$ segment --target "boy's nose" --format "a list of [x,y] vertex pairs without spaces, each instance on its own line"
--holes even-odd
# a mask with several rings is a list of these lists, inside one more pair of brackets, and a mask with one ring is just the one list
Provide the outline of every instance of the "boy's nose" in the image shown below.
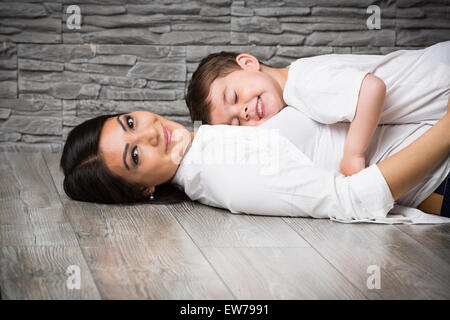
[[248,121],[250,117],[249,114],[249,110],[248,106],[244,105],[241,112],[241,119],[246,120],[244,121]]

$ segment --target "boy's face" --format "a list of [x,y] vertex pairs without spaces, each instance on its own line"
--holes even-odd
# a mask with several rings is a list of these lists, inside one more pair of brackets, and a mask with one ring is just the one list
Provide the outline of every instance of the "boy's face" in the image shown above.
[[239,60],[238,61],[242,69],[234,71],[224,77],[215,79],[210,87],[209,97],[211,106],[210,113],[211,124],[226,124],[231,125],[254,126],[259,125],[280,111],[285,105],[283,98],[283,90],[278,82],[269,74],[260,70],[259,63],[257,59],[251,56],[249,60],[254,59],[257,61],[245,61],[241,64]]

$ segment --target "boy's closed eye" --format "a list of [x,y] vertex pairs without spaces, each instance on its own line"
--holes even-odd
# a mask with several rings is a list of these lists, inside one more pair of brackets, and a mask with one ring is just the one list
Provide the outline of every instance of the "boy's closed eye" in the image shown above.
[[[236,126],[240,126],[240,120],[238,116],[233,118],[232,118],[229,124],[230,125]],[[237,104],[238,100],[238,96],[236,91],[234,91],[234,104]]]

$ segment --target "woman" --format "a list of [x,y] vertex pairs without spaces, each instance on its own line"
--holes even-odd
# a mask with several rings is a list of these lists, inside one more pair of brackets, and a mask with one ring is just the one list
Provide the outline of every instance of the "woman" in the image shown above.
[[237,213],[331,218],[343,222],[364,221],[382,222],[396,200],[412,188],[441,161],[447,157],[450,150],[450,116],[447,109],[447,115],[412,144],[392,156],[349,177],[317,167],[287,139],[257,127],[203,126],[194,134],[181,125],[149,112],[141,111],[123,115],[102,116],[89,120],[75,128],[69,135],[61,159],[61,165],[65,173],[64,190],[74,200],[108,203],[126,203],[143,201],[168,202],[180,200],[184,196],[177,188],[182,188],[192,200],[197,200],[205,204],[225,208]]

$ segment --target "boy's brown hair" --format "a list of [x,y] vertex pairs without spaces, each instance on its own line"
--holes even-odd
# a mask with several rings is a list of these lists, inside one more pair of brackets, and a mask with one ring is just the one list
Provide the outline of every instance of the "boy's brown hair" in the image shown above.
[[207,99],[209,95],[210,87],[214,80],[218,78],[224,77],[234,71],[242,69],[236,61],[238,53],[221,51],[223,52],[213,53],[202,59],[197,69],[193,74],[189,84],[185,98],[186,103],[189,110],[192,121],[201,121],[206,124],[210,124],[210,103]]

